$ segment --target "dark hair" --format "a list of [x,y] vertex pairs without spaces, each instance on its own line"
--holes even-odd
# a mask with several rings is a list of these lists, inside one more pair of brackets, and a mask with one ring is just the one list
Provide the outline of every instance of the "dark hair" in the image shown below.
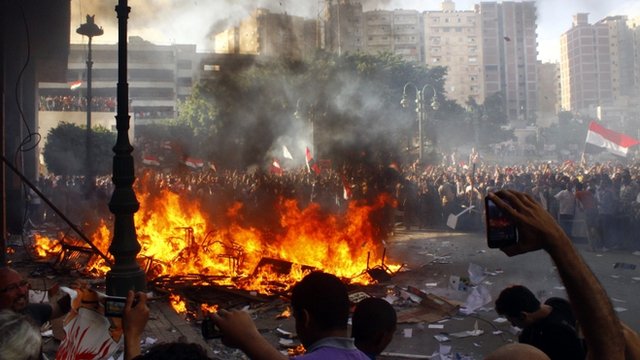
[[313,319],[317,325],[319,330],[325,330],[346,329],[348,321],[350,303],[346,286],[339,278],[334,275],[322,272],[312,272],[306,276],[292,288],[291,306],[295,314],[299,314],[305,309]]
[[144,355],[140,355],[134,358],[134,360],[209,360],[211,359],[204,348],[198,344],[192,343],[172,342],[170,343],[162,343],[155,345],[148,350]]
[[522,312],[532,312],[537,311],[540,307],[540,302],[532,292],[527,288],[521,285],[514,285],[503,289],[495,302],[495,309],[498,314],[514,317],[519,317]]
[[395,331],[397,320],[396,312],[392,305],[383,299],[377,298],[366,298],[358,303],[352,317],[352,336],[356,342],[363,342],[376,341],[375,336],[381,333]]

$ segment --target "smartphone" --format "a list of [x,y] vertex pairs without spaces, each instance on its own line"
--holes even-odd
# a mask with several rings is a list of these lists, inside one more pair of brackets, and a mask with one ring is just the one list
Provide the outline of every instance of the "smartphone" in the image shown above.
[[209,339],[220,338],[222,337],[222,333],[220,331],[214,323],[209,317],[205,317],[202,321],[201,328],[203,338],[208,340]]
[[122,317],[126,303],[126,297],[107,296],[105,299],[105,317]]
[[518,241],[518,232],[517,227],[508,214],[504,212],[491,200],[487,197],[485,197],[485,213],[487,237],[487,244],[489,248],[500,248],[516,244]]

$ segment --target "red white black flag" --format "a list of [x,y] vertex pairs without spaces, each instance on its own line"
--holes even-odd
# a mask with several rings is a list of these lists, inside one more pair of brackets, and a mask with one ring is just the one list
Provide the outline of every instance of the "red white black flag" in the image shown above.
[[310,174],[312,170],[317,174],[321,173],[320,172],[320,168],[316,162],[315,161],[308,147],[306,147],[306,152],[305,157],[307,169]]
[[[605,150],[611,153],[625,158],[630,147],[640,144],[640,141],[632,137],[614,131],[606,128],[593,121],[589,125],[586,141],[586,145],[598,148],[600,150]],[[585,151],[587,149],[585,145]]]

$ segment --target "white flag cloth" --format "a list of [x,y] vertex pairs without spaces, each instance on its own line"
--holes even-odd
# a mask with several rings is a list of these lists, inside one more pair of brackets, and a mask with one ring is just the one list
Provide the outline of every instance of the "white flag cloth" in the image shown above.
[[293,159],[293,157],[286,146],[287,145],[283,145],[283,157],[287,159]]

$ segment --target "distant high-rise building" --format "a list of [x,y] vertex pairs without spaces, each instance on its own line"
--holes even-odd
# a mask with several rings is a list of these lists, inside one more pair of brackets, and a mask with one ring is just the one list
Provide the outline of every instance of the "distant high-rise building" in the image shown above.
[[443,1],[441,11],[425,11],[424,16],[424,39],[425,61],[428,66],[443,66],[447,68],[447,73],[445,87],[447,97],[464,106],[471,97],[478,103],[483,103],[485,96],[483,82],[482,47],[482,38],[480,28],[480,15],[478,11],[456,11],[454,1]]
[[538,62],[538,104],[537,125],[544,127],[548,127],[557,121],[557,115],[560,109],[560,69],[558,63],[546,63]]
[[374,54],[384,52],[392,53],[400,56],[407,61],[422,62],[423,57],[422,50],[422,42],[421,15],[418,11],[412,10],[397,10],[391,11],[376,10],[363,13],[364,17],[364,37],[365,41],[362,51],[367,53]]
[[325,50],[339,54],[359,52],[363,51],[365,45],[364,40],[364,35],[363,8],[360,2],[348,0],[326,0],[324,16],[324,46]]
[[502,94],[506,111],[509,119],[519,125],[534,123],[537,109],[537,59],[536,8],[535,2],[531,1],[519,2],[506,1],[501,3],[493,2],[481,2],[479,6],[481,18],[482,46],[482,61],[484,68],[484,93],[486,98],[496,93]]
[[292,59],[302,59],[310,56],[315,52],[317,36],[317,25],[315,19],[305,19],[301,17],[284,14],[273,13],[265,9],[257,9],[252,15],[241,21],[237,27],[227,29],[215,35],[214,40],[214,48],[216,53],[243,54],[273,57],[282,57]]
[[567,111],[593,113],[596,107],[611,104],[613,99],[611,54],[609,37],[610,31],[608,24],[601,22],[589,25],[587,13],[579,13],[574,16],[572,27],[561,35],[561,70],[562,108]]
[[609,48],[611,60],[612,93],[614,103],[625,103],[627,98],[632,93],[634,85],[634,55],[634,44],[633,33],[627,23],[627,16],[609,16],[599,21],[598,24],[606,24],[609,29]]

